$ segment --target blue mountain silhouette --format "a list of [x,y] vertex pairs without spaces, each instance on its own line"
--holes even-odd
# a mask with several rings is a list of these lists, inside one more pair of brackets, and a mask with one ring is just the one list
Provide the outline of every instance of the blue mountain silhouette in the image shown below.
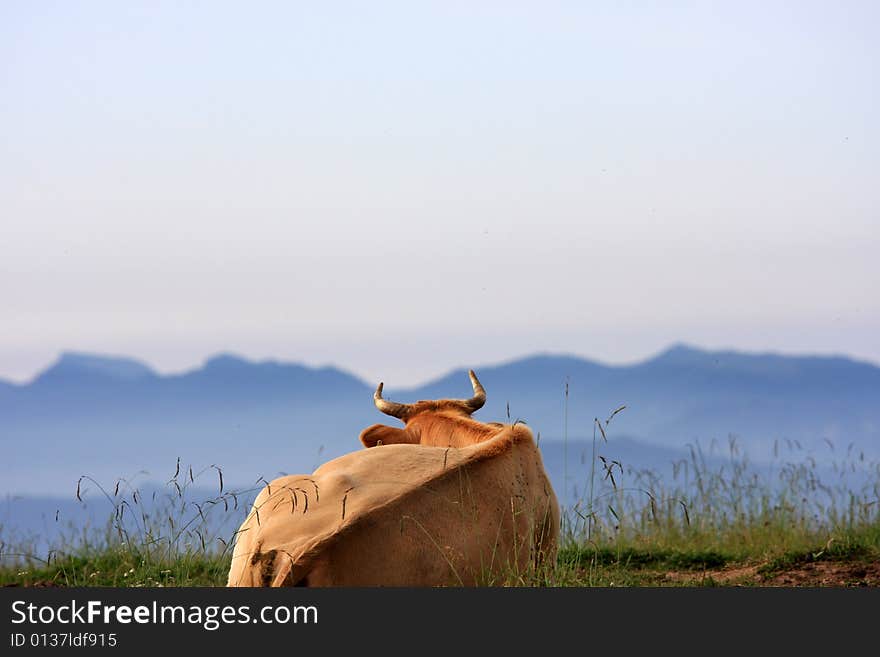
[[[71,494],[81,474],[110,482],[120,477],[164,481],[172,474],[178,457],[198,468],[222,466],[230,483],[247,484],[285,472],[306,472],[332,457],[360,448],[358,432],[374,422],[398,423],[375,410],[371,398],[377,382],[366,382],[340,369],[269,361],[254,362],[227,353],[215,356],[196,369],[179,375],[161,376],[145,364],[129,358],[67,352],[32,381],[21,386],[0,381],[0,447],[5,455],[0,466],[0,493]],[[756,460],[768,455],[778,442],[796,443],[806,450],[859,450],[876,457],[880,440],[880,367],[842,357],[802,357],[703,350],[677,345],[644,362],[625,366],[610,366],[573,356],[544,353],[489,367],[471,363],[419,388],[405,389],[386,381],[386,397],[402,402],[441,397],[469,397],[471,392],[466,370],[473,366],[488,392],[488,404],[475,417],[487,420],[523,420],[541,435],[542,445],[552,452],[564,438],[574,446],[592,440],[595,419],[604,423],[615,409],[626,406],[607,426],[611,440],[626,440],[632,459],[640,457],[666,458],[689,443],[726,442],[732,434]]]

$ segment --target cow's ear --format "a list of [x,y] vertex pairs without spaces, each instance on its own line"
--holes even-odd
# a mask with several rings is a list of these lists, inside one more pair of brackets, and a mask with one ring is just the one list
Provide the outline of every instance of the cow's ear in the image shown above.
[[380,424],[375,424],[362,431],[360,435],[360,440],[367,448],[388,444],[409,444],[417,442],[406,429],[392,427]]

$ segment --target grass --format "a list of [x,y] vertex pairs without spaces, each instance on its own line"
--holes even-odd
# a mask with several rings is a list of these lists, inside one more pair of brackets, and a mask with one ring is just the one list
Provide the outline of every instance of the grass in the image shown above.
[[[121,478],[108,488],[86,475],[77,482],[75,496],[81,502],[103,499],[109,511],[109,518],[103,527],[72,530],[47,552],[36,549],[36,538],[12,540],[0,530],[0,585],[43,586],[224,586],[229,568],[234,534],[257,492],[266,483],[261,477],[249,490],[225,490],[222,469],[213,465],[198,472],[181,465],[178,459],[173,475],[162,489],[142,490]],[[206,478],[217,488],[216,494],[204,496]]]
[[[749,545],[736,542],[739,538],[732,535],[730,545],[722,548],[692,546],[685,541],[673,546],[659,536],[645,536],[638,542],[621,541],[614,545],[587,545],[571,543],[561,549],[556,569],[558,585],[625,586],[704,585],[711,579],[712,584],[773,585],[775,579],[788,573],[797,572],[805,585],[819,586],[830,583],[860,585],[880,585],[880,567],[868,582],[863,572],[865,563],[880,565],[880,539],[876,525],[847,531],[831,529],[830,534],[820,532],[812,536],[788,536],[786,540]],[[802,572],[805,566],[824,562],[834,564],[840,577],[832,582],[823,580],[824,571]],[[724,544],[723,536],[718,536],[718,544]]]
[[[880,467],[851,450],[825,470],[796,444],[788,443],[787,457],[777,456],[769,466],[752,465],[732,438],[723,459],[692,445],[688,459],[672,464],[671,478],[649,471],[636,471],[605,454],[612,452],[611,424],[620,407],[606,421],[595,420],[591,464],[582,498],[564,510],[558,560],[540,573],[511,576],[492,585],[563,586],[880,585]],[[92,484],[106,500],[111,514],[107,526],[87,537],[79,535],[52,550],[44,560],[31,555],[27,544],[3,542],[0,554],[0,584],[30,586],[225,586],[234,531],[263,481],[244,491],[225,491],[222,471],[214,465],[198,473],[178,465],[164,490],[147,495],[120,479],[108,490],[85,477],[78,483],[76,495],[80,497],[83,484]],[[217,488],[217,494],[196,501],[193,497],[197,480],[208,477]]]
[[229,559],[226,555],[208,552],[182,555],[169,559],[150,559],[124,545],[105,547],[97,550],[87,549],[65,554],[47,563],[34,561],[11,568],[0,568],[0,584],[6,585],[37,586],[49,585],[71,587],[99,586],[120,587],[209,586],[224,586],[229,567]]

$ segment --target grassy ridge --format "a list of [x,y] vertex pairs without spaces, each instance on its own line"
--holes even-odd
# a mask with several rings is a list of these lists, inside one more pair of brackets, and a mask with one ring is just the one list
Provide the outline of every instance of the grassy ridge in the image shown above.
[[[691,548],[685,545],[676,548],[662,547],[649,538],[637,544],[620,542],[614,545],[588,545],[569,543],[561,548],[556,565],[548,572],[496,583],[505,585],[552,586],[660,586],[801,584],[808,585],[880,585],[880,529],[877,525],[834,535],[830,538],[814,537],[812,544],[806,536],[797,542],[810,547],[759,546],[751,550],[742,546],[728,550]],[[118,545],[101,549],[92,548],[65,554],[46,563],[33,560],[0,568],[0,584],[27,586],[225,586],[230,558],[228,553],[195,552],[164,558],[149,555],[127,546]],[[784,576],[793,572],[800,573],[802,582],[786,582]],[[810,567],[826,565],[832,568],[813,570],[815,576],[809,576]]]

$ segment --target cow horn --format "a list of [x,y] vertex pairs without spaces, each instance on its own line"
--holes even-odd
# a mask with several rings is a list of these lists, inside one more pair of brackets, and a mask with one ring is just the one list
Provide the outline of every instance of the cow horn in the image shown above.
[[469,370],[469,375],[473,387],[474,395],[473,397],[462,402],[470,411],[472,413],[481,408],[486,403],[486,392],[473,370]]
[[386,414],[399,419],[403,419],[409,409],[409,405],[390,401],[382,398],[383,382],[380,382],[374,394],[374,402],[377,409]]

